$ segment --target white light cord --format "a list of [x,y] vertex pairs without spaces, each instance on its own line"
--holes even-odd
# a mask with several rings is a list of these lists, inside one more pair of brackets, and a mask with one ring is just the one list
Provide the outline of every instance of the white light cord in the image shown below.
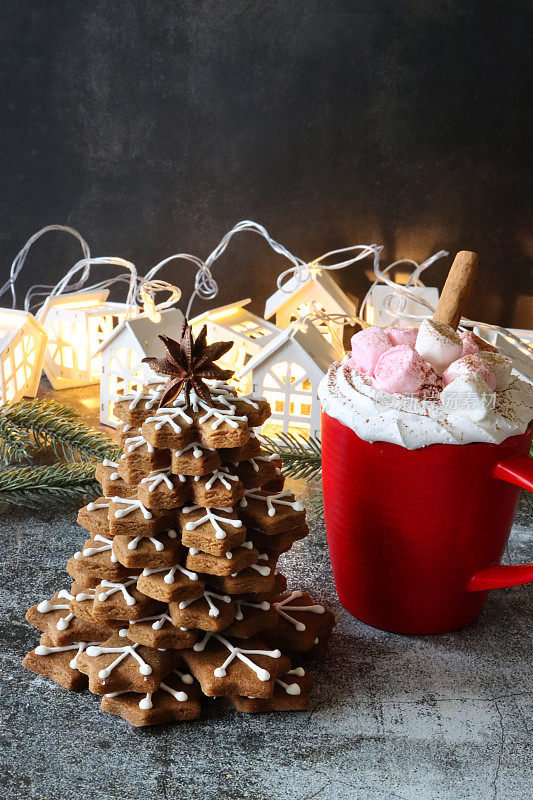
[[[10,276],[8,280],[0,289],[0,298],[10,288],[12,296],[12,308],[15,309],[17,300],[16,296],[15,283],[24,265],[28,253],[32,245],[43,235],[48,232],[55,231],[63,231],[75,237],[80,243],[85,260],[90,260],[90,251],[89,246],[85,240],[78,231],[68,226],[60,225],[50,225],[44,227],[31,236],[16,256],[11,265]],[[87,265],[86,271],[82,275],[80,282],[80,286],[87,279],[89,268]],[[40,286],[31,288],[49,289],[53,287],[41,285]]]

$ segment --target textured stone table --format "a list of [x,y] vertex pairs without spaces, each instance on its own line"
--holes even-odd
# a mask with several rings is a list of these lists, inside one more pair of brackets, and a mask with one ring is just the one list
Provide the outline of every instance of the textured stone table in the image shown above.
[[[309,713],[248,716],[227,708],[223,700],[206,700],[203,720],[151,729],[132,729],[122,720],[99,711],[99,699],[89,693],[74,694],[21,668],[22,656],[37,643],[38,635],[24,620],[25,609],[71,583],[63,566],[85,537],[75,523],[76,511],[51,509],[37,513],[19,509],[0,516],[2,639],[0,675],[2,682],[2,797],[6,800],[171,800],[397,800],[530,800],[533,794],[531,727],[533,687],[532,586],[493,592],[479,621],[467,630],[437,637],[404,637],[373,630],[347,615],[336,600],[323,525],[309,514],[311,534],[280,561],[292,588],[303,588],[327,601],[339,617],[327,660],[315,668],[316,683]],[[532,559],[533,499],[523,496],[506,558],[509,563]],[[96,393],[85,389],[61,394],[60,399],[78,407],[86,416],[95,420],[98,404]],[[310,485],[294,481],[293,488],[308,505],[314,490]]]
[[[49,510],[39,513],[19,511],[0,517],[2,541],[1,570],[3,643],[1,652],[2,702],[2,796],[8,800],[145,800],[152,797],[185,800],[312,800],[413,800],[493,800],[497,799],[530,800],[533,790],[531,747],[532,665],[531,618],[533,591],[528,586],[492,593],[481,619],[466,631],[438,637],[403,637],[373,630],[350,617],[336,603],[323,526],[311,518],[311,535],[281,559],[291,585],[305,588],[329,601],[339,619],[327,660],[315,670],[316,685],[309,713],[248,716],[226,708],[223,700],[208,700],[202,721],[153,729],[131,729],[123,720],[101,713],[96,696],[71,693],[22,669],[21,658],[37,641],[37,634],[23,620],[27,606],[48,596],[59,586],[69,585],[63,564],[84,537],[75,524],[75,512]],[[508,559],[524,562],[531,554],[532,500],[524,496],[509,549]],[[309,501],[309,486],[294,483],[297,491]]]

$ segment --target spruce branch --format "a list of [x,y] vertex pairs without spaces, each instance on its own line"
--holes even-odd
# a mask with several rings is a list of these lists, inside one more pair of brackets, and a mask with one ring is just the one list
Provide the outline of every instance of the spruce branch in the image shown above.
[[95,473],[95,465],[86,463],[74,463],[49,466],[25,467],[17,467],[0,472],[0,504],[23,506],[31,508],[38,508],[44,505],[50,505],[51,500],[69,504],[79,502],[82,495],[89,491],[96,490]]
[[321,452],[320,439],[310,436],[308,440],[302,437],[298,437],[290,433],[281,433],[275,437],[260,436],[264,449],[269,453],[280,455],[283,465],[285,474],[291,477],[309,480],[318,479],[321,473]]
[[[80,460],[91,461],[116,456],[120,450],[105,434],[85,425],[80,419],[75,410],[51,401],[33,400],[25,400],[1,410],[0,416],[0,437],[2,441],[0,456],[6,460],[14,460],[15,452],[19,461],[32,455],[32,450],[39,450],[50,446],[57,457],[62,457],[68,460]],[[16,450],[15,441],[17,428],[19,431],[18,450]],[[4,437],[4,429],[10,434],[11,438]]]
[[20,462],[27,458],[29,453],[33,446],[33,440],[31,435],[26,431],[18,427],[7,418],[0,414],[0,459],[6,462]]

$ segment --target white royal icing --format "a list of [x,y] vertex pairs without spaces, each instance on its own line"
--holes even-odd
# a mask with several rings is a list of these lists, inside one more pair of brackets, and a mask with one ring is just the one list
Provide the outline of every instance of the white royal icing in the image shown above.
[[281,657],[281,653],[279,649],[271,650],[255,650],[236,647],[221,635],[207,632],[202,640],[194,645],[193,649],[197,652],[202,652],[209,640],[213,637],[225,647],[229,650],[229,654],[223,664],[213,670],[215,677],[225,677],[227,673],[227,667],[237,658],[249,667],[257,676],[260,681],[268,681],[271,677],[271,673],[254,662],[247,656],[254,655],[263,655],[276,659]]
[[109,597],[118,592],[121,592],[127,605],[131,606],[136,604],[136,599],[128,592],[128,588],[133,586],[135,588],[139,576],[128,576],[127,580],[123,582],[112,582],[104,580],[100,581],[100,588],[107,590],[98,592],[98,599],[100,602],[104,602],[109,599]]
[[[68,602],[65,604],[53,603],[47,600],[44,600],[37,605],[37,612],[44,614],[56,611],[67,610],[69,613],[59,619],[56,624],[57,631],[66,630],[69,626],[71,621],[74,617],[74,614],[70,612],[70,608]],[[76,598],[64,589],[58,592],[57,599],[65,599],[70,602]]]
[[178,564],[170,568],[168,567],[155,568],[151,569],[147,568],[144,569],[142,575],[146,577],[155,574],[164,572],[168,573],[162,578],[167,585],[172,585],[175,581],[176,570],[180,572],[192,581],[198,581],[198,574],[187,569]]
[[291,507],[294,511],[303,511],[304,507],[300,502],[286,499],[292,497],[292,494],[288,489],[278,493],[264,495],[262,494],[257,494],[258,489],[250,489],[244,491],[244,497],[240,502],[241,507],[246,507],[248,504],[248,499],[260,500],[266,504],[268,516],[273,517],[276,513],[275,505]]
[[77,652],[73,659],[69,662],[70,669],[77,669],[77,660],[81,653],[87,650],[91,646],[100,643],[79,641],[65,646],[56,646],[40,645],[35,648],[35,654],[41,656],[54,655],[52,654],[76,650]]
[[[205,589],[203,596],[209,607],[209,616],[214,617],[218,617],[220,613],[220,610],[213,601],[212,598],[215,598],[225,603],[230,603],[232,598],[227,595],[221,595]],[[179,602],[179,609],[183,610],[193,603],[203,598],[195,598]]]
[[113,504],[121,504],[125,506],[124,508],[118,509],[114,512],[114,518],[123,518],[136,510],[140,510],[145,520],[152,519],[153,515],[142,503],[140,500],[123,498],[117,496],[112,498]]
[[198,527],[208,521],[215,531],[215,538],[220,539],[226,538],[226,533],[219,523],[225,523],[235,528],[240,528],[244,525],[241,520],[228,517],[224,517],[216,514],[217,511],[221,512],[232,513],[233,507],[219,508],[203,508],[197,505],[185,506],[181,509],[184,515],[200,509],[206,513],[195,521],[190,521],[186,523],[185,528],[188,531],[193,531]]
[[305,612],[317,614],[322,614],[326,612],[324,606],[316,604],[314,605],[303,606],[289,605],[293,600],[302,597],[303,593],[299,591],[294,591],[286,598],[279,602],[275,602],[273,605],[277,612],[285,619],[295,626],[296,631],[301,632],[306,630],[305,624],[297,620],[288,613],[288,609],[294,612]]
[[138,642],[124,646],[106,647],[99,645],[87,647],[86,653],[88,657],[97,657],[104,654],[115,653],[119,654],[115,660],[105,668],[101,669],[98,673],[98,677],[102,680],[107,679],[115,667],[128,657],[134,658],[138,663],[140,675],[147,676],[152,673],[152,667],[144,661],[140,655],[136,651],[139,646]]

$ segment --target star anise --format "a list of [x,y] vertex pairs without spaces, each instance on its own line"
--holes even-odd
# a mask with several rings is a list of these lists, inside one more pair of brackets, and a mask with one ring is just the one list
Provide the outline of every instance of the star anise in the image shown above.
[[191,389],[211,407],[213,403],[208,386],[203,380],[208,379],[227,380],[233,376],[235,371],[221,368],[214,363],[233,347],[233,342],[218,342],[207,345],[207,326],[204,325],[197,338],[193,339],[191,328],[185,319],[181,332],[180,339],[177,341],[165,335],[158,335],[166,349],[167,355],[163,358],[148,357],[143,359],[156,372],[170,376],[158,407],[163,407],[171,402],[184,390],[186,402],[189,406]]

